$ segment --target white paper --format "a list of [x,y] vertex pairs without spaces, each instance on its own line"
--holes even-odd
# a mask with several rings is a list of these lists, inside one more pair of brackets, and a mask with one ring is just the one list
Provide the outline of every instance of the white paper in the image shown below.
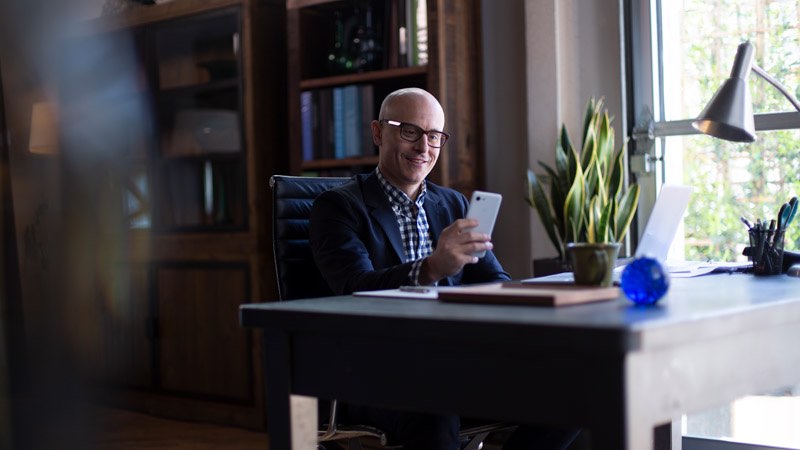
[[667,270],[671,278],[689,278],[717,272],[734,271],[738,269],[743,269],[752,266],[752,262],[709,262],[687,261],[667,261],[666,266]]
[[354,296],[387,297],[396,298],[427,299],[438,299],[438,293],[435,287],[425,287],[417,290],[395,289],[391,289],[371,291],[358,291],[353,293]]

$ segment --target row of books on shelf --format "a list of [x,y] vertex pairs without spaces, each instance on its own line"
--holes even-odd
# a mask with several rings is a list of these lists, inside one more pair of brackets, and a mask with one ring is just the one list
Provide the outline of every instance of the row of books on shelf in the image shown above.
[[323,159],[336,159],[376,155],[376,148],[373,143],[370,124],[375,117],[373,85],[366,85],[350,85],[305,91],[301,93],[300,105],[301,109],[302,156],[304,161]]

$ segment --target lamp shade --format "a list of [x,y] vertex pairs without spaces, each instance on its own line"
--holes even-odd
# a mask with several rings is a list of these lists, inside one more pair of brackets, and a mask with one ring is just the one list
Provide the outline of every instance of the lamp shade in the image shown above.
[[747,82],[747,78],[750,72],[753,50],[751,43],[745,42],[739,45],[730,78],[726,80],[714,95],[709,103],[692,124],[694,128],[703,133],[726,140],[738,142],[752,142],[756,140],[751,98]]
[[54,154],[58,153],[58,135],[59,131],[57,114],[55,104],[50,102],[38,102],[33,104],[31,116],[31,122],[29,142],[29,152],[37,154]]

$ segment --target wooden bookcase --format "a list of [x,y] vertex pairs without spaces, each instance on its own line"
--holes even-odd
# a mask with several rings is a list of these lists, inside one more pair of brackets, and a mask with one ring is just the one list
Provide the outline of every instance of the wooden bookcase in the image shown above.
[[[71,237],[66,249],[84,275],[66,283],[68,297],[79,307],[67,329],[77,330],[86,367],[102,402],[158,415],[263,429],[265,421],[259,336],[238,325],[238,305],[277,297],[271,253],[271,228],[268,180],[272,173],[286,170],[286,9],[283,0],[184,0],[140,7],[92,21],[83,34],[68,41],[66,54],[92,55],[97,48],[101,59],[63,74],[60,97],[63,130],[78,130],[87,122],[101,124],[85,135],[67,136],[63,163],[64,209],[70,211],[64,228]],[[122,138],[106,139],[97,149],[93,148],[106,134]],[[113,68],[114,60],[131,62],[128,66]]]
[[[433,181],[467,193],[484,185],[483,163],[484,153],[483,148],[479,2],[471,0],[358,0],[338,1],[309,0],[287,0],[288,36],[289,167],[292,174],[343,174],[373,170],[377,162],[376,149],[354,150],[345,145],[343,153],[338,153],[324,129],[334,121],[334,136],[339,125],[326,112],[329,108],[324,100],[321,104],[316,98],[322,92],[355,86],[359,89],[369,89],[371,99],[361,103],[360,116],[362,125],[377,117],[381,101],[389,93],[398,88],[414,86],[425,88],[438,98],[444,108],[446,116],[445,130],[451,135],[431,176]],[[372,11],[372,30],[381,50],[377,62],[362,69],[343,70],[338,66],[331,67],[329,55],[336,61],[336,42],[342,40],[345,47],[353,42],[351,36],[359,32],[358,27],[367,25],[366,10]],[[415,47],[416,29],[421,28],[407,11],[423,7],[427,21],[419,21],[427,26],[427,48]],[[405,23],[410,56],[404,58],[399,47],[399,27]],[[344,25],[343,39],[337,39],[337,17]],[[413,54],[427,52],[427,62]],[[307,148],[308,136],[312,136],[313,152]],[[312,101],[302,97],[311,93]]]

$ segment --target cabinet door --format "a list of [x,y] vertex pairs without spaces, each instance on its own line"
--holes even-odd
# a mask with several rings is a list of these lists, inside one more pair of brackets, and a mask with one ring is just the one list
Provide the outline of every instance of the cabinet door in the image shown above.
[[152,34],[154,58],[156,125],[158,136],[158,150],[154,156],[156,172],[156,204],[155,215],[156,229],[161,231],[239,229],[246,227],[246,192],[245,143],[243,138],[240,30],[241,20],[238,8],[232,8],[201,16],[168,22],[155,27]]
[[252,363],[247,333],[238,323],[238,307],[249,300],[249,287],[248,267],[247,263],[219,265],[205,264],[162,266],[157,268],[156,283],[158,334],[158,374],[160,378],[160,387],[166,390],[205,395],[232,400],[250,400],[253,383],[250,370]]
[[112,383],[135,387],[149,387],[152,382],[152,340],[153,336],[151,306],[149,300],[149,281],[147,264],[132,264],[130,265],[119,265],[113,273],[114,279],[111,295],[107,297],[110,301],[105,307],[103,325],[104,347],[105,357],[100,359],[105,366],[102,372],[105,378]]

